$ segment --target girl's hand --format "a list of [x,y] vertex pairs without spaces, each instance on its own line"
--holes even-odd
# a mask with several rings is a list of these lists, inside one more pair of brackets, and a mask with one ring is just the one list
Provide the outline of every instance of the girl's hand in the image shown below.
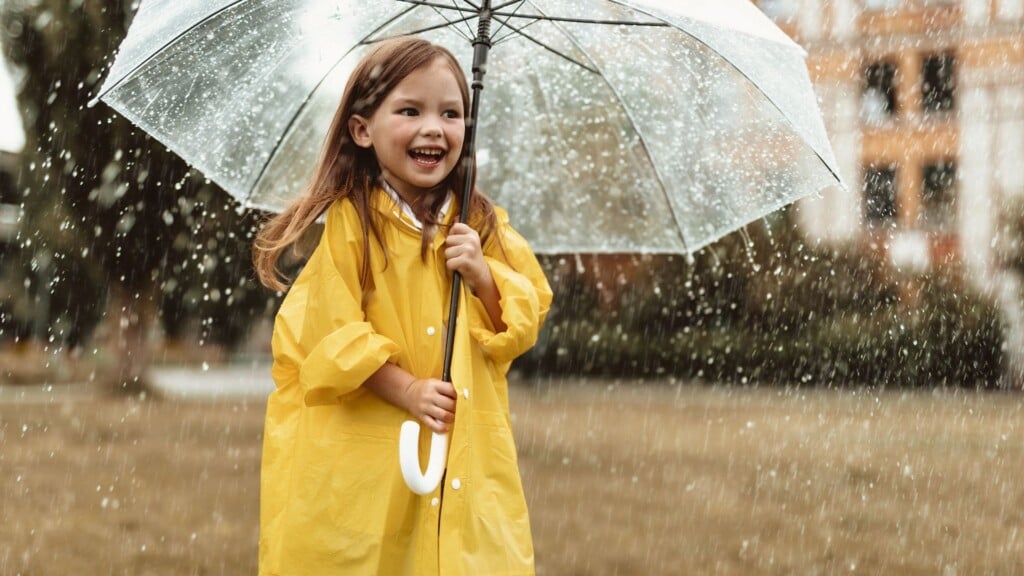
[[457,395],[454,386],[450,383],[435,379],[414,379],[407,387],[405,393],[405,408],[418,420],[435,433],[447,433],[454,418],[455,407]]
[[504,332],[507,328],[502,318],[499,293],[489,266],[484,258],[478,233],[466,224],[456,223],[452,227],[446,240],[445,256],[447,268],[460,273],[471,291],[481,300],[496,332]]
[[463,223],[457,223],[452,226],[445,243],[445,255],[447,268],[452,271],[458,271],[470,289],[475,292],[481,287],[486,287],[493,283],[490,269],[484,259],[479,234],[469,226]]

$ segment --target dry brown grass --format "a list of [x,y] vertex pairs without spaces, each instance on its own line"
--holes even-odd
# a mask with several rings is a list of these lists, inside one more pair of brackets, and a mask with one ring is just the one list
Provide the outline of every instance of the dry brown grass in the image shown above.
[[[530,503],[539,575],[622,574],[1024,574],[1024,396],[1016,394],[784,391],[598,382],[516,387],[511,394],[524,483]],[[45,403],[0,403],[0,574],[202,574],[254,574],[262,403],[237,400],[209,402],[113,399],[101,395],[54,396]]]
[[516,409],[524,479],[531,501],[538,558],[545,574],[1024,574],[1024,396],[1002,394],[796,391],[609,385],[601,387],[555,386],[542,393],[520,394]]

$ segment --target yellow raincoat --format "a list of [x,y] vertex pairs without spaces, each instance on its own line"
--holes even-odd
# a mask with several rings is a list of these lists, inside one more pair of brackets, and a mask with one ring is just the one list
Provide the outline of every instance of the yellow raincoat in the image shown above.
[[[440,378],[451,278],[444,265],[444,232],[437,234],[425,262],[421,257],[421,232],[383,190],[374,190],[372,205],[387,217],[381,232],[389,252],[386,268],[381,246],[370,236],[371,277],[361,286],[363,239],[355,209],[348,200],[339,200],[329,209],[322,239],[282,304],[275,322],[273,341],[275,391],[270,396],[267,408],[261,479],[259,575],[265,576],[370,575],[522,575],[534,573],[532,539],[510,426],[506,374],[512,360],[533,345],[552,298],[550,288],[526,241],[509,226],[507,214],[499,208],[497,229],[504,251],[492,238],[483,249],[499,291],[505,331],[496,334],[482,303],[463,289],[456,329],[452,378],[458,397],[445,480],[433,494],[418,497],[406,487],[399,468],[398,441],[400,425],[411,416],[360,385],[386,362],[393,362],[416,376]],[[424,426],[421,436],[421,462],[426,463],[430,433]]]

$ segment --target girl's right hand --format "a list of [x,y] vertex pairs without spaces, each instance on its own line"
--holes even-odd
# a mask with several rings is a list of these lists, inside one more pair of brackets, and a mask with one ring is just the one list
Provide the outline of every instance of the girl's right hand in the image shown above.
[[450,428],[450,424],[454,422],[456,400],[457,396],[454,386],[450,383],[435,379],[415,379],[408,386],[406,390],[406,408],[414,417],[435,433],[447,433]]

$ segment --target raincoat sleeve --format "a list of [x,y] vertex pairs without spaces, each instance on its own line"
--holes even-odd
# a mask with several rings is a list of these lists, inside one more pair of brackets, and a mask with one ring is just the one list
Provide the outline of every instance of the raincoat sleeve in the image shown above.
[[507,213],[496,207],[497,223],[495,233],[500,239],[491,238],[484,247],[484,257],[489,266],[500,296],[499,301],[502,320],[508,329],[497,333],[482,302],[473,295],[469,296],[469,329],[471,334],[491,360],[499,364],[507,364],[534,345],[551,304],[552,292],[539,263],[525,239],[514,230],[509,223]]
[[[393,341],[377,333],[362,310],[363,292],[359,279],[362,259],[362,237],[357,216],[350,202],[342,201],[334,204],[328,211],[325,228],[319,244],[292,290],[305,297],[305,306],[292,308],[282,305],[282,313],[302,314],[302,322],[284,321],[279,317],[277,323],[282,325],[280,331],[275,325],[275,343],[283,353],[281,359],[275,349],[275,363],[288,364],[286,358],[300,358],[289,362],[298,365],[298,378],[305,404],[310,406],[337,403],[342,397],[358,388],[386,362],[397,357],[400,349]],[[294,342],[297,331],[298,341]]]

